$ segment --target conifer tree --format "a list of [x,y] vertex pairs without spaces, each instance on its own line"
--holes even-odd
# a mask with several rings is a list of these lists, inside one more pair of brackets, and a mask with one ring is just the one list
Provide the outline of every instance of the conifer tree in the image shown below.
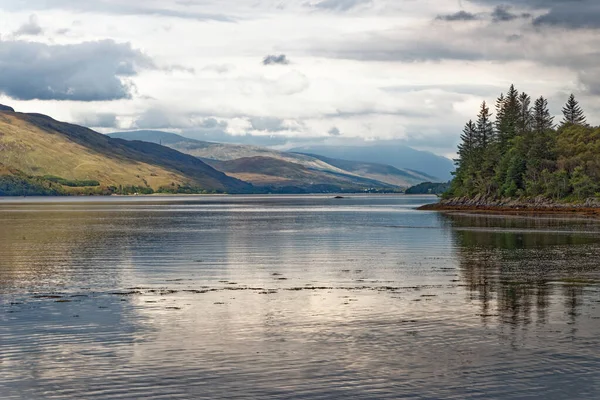
[[[512,84],[505,97],[503,102],[499,104],[500,108],[496,120],[497,137],[500,153],[504,153],[509,145],[510,141],[517,135],[517,126],[520,112],[519,99],[519,93]],[[499,102],[502,98],[502,96],[498,100]]]
[[533,117],[531,107],[531,97],[524,92],[519,96],[519,107],[518,128],[519,134],[526,134],[531,131],[533,123]]
[[571,94],[566,104],[562,110],[564,117],[562,123],[562,125],[570,124],[586,126],[586,118],[581,107],[578,102],[575,98],[574,94]]
[[462,143],[458,147],[459,161],[463,164],[468,163],[472,156],[474,151],[477,147],[477,131],[476,126],[471,119],[465,126],[462,133],[461,137]]
[[498,123],[504,119],[504,112],[506,97],[505,99],[504,93],[500,93],[502,94],[497,98],[495,107],[496,109],[496,128],[498,128]]
[[494,133],[493,124],[491,119],[492,115],[490,112],[486,102],[484,101],[481,106],[476,125],[476,138],[477,148],[484,150],[487,149],[490,144],[493,143],[494,137]]
[[548,109],[548,101],[543,97],[541,97],[535,101],[533,112],[533,129],[536,134],[542,134],[554,127],[554,122],[553,124],[554,117],[550,113]]

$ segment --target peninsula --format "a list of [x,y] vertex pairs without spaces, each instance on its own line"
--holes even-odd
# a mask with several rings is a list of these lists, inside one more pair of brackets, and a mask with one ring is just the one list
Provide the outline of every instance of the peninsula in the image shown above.
[[528,93],[520,93],[513,84],[506,94],[501,94],[495,105],[495,119],[486,101],[482,103],[476,121],[470,121],[465,125],[458,148],[458,157],[455,161],[457,167],[449,189],[443,194],[440,202],[422,207],[429,210],[458,210],[510,212],[583,212],[600,216],[600,127],[594,127],[588,124],[583,110],[574,95],[570,95],[562,110],[563,117],[559,124],[555,123],[546,98],[540,97],[533,102]]

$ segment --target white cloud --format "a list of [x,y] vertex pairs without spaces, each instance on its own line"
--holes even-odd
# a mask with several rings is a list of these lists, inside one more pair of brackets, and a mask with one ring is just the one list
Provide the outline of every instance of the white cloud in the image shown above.
[[[96,65],[106,85],[98,86],[92,94],[83,91],[93,74],[86,68],[78,97],[65,92],[62,97],[68,100],[104,100],[95,102],[20,100],[34,97],[13,82],[0,82],[0,91],[14,98],[0,97],[0,101],[23,111],[46,112],[60,119],[97,124],[101,128],[115,123],[118,128],[136,128],[182,130],[212,130],[240,136],[249,134],[307,138],[400,138],[420,147],[428,144],[444,155],[453,151],[464,121],[475,116],[480,100],[492,101],[512,83],[536,96],[543,94],[551,98],[553,109],[559,111],[565,92],[578,92],[591,122],[600,121],[597,98],[600,93],[600,80],[595,75],[600,39],[594,29],[565,29],[559,24],[534,25],[532,20],[551,11],[554,19],[563,8],[557,6],[537,8],[523,8],[519,2],[487,0],[464,1],[462,10],[456,2],[371,0],[306,1],[250,0],[188,0],[182,3],[163,0],[132,0],[125,2],[113,0],[30,0],[23,2],[0,0],[0,18],[7,23],[0,30],[6,48],[6,38],[33,21],[30,16],[35,13],[43,24],[34,21],[44,33],[24,37],[37,41],[22,46],[53,51],[69,44],[69,49],[108,39],[114,44],[130,46],[107,66]],[[137,68],[134,74],[120,74],[118,59],[142,56],[153,69]],[[264,67],[265,55],[284,55],[291,63],[280,62]],[[508,11],[518,19],[493,11],[504,3],[514,5]],[[49,83],[53,75],[41,68],[39,82]],[[435,18],[445,16],[474,15],[478,18]],[[114,88],[113,94],[101,92],[100,87]],[[211,128],[205,126],[212,119],[221,125]],[[104,117],[91,118],[95,112]]]

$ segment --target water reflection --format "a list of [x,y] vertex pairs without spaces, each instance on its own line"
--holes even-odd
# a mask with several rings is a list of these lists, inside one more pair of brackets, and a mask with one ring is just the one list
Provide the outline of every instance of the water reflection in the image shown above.
[[0,391],[4,398],[89,398],[434,398],[595,398],[600,392],[600,360],[595,350],[600,344],[599,284],[600,225],[594,221],[580,220],[487,217],[416,212],[411,208],[430,199],[393,196],[345,198],[343,203],[324,197],[187,198],[173,201],[91,204],[80,200],[62,204],[0,205]]
[[514,326],[535,323],[542,325],[548,323],[550,313],[560,316],[568,316],[569,324],[576,325],[578,317],[582,317],[582,310],[586,297],[590,300],[597,296],[599,280],[598,259],[600,255],[600,225],[597,221],[550,218],[507,217],[447,214],[444,223],[451,228],[460,266],[460,276],[469,291],[471,299],[479,301],[481,305],[481,317],[484,322],[497,317],[501,322]]

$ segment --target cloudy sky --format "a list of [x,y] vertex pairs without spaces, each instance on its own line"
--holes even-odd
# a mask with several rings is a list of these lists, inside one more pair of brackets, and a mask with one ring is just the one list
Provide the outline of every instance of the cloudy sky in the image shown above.
[[103,132],[134,129],[158,129],[180,132],[193,137],[284,146],[308,142],[353,143],[362,140],[400,139],[410,146],[452,156],[463,123],[474,117],[482,100],[492,101],[512,83],[534,96],[548,96],[556,114],[570,92],[576,93],[592,124],[600,124],[600,3],[596,0],[171,0],[0,0],[0,102],[24,111],[47,113],[58,119],[84,124]]

